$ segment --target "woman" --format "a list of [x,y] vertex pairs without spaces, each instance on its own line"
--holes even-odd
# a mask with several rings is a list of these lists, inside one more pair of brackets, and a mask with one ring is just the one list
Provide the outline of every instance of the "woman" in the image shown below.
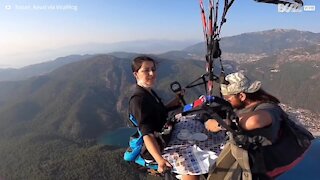
[[158,138],[157,139],[154,132],[161,132],[163,127],[166,122],[168,108],[176,107],[180,106],[180,103],[178,97],[165,106],[159,97],[152,89],[155,83],[156,79],[156,62],[152,58],[145,56],[139,56],[134,59],[132,63],[132,68],[133,74],[136,79],[136,85],[134,93],[130,100],[129,107],[130,113],[137,119],[139,128],[142,133],[145,146],[148,152],[144,157],[147,157],[151,155],[153,159],[157,162],[158,166],[158,170],[161,174],[163,172],[168,168],[172,168],[171,164],[161,156],[162,145]]
[[[166,105],[164,105],[159,97],[152,89],[155,83],[156,79],[156,62],[152,58],[145,56],[139,56],[134,59],[132,63],[132,68],[133,74],[136,79],[136,83],[135,91],[130,100],[129,107],[130,112],[135,118],[138,122],[138,126],[141,132],[142,132],[144,144],[148,152],[144,157],[148,157],[148,153],[157,162],[158,166],[158,172],[163,173],[165,170],[173,168],[171,164],[161,156],[161,152],[163,148],[160,140],[155,136],[155,132],[161,132],[162,129],[166,121],[168,111],[176,108],[181,106],[178,96]],[[198,179],[198,176],[184,175],[182,177],[183,180],[194,179]]]

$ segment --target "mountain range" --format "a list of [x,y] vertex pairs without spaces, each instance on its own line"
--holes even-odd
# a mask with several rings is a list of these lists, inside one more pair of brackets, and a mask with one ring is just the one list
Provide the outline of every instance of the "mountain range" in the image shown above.
[[31,65],[18,69],[12,68],[0,69],[0,81],[14,81],[27,79],[34,76],[38,76],[49,73],[55,69],[60,67],[66,64],[74,62],[79,61],[92,57],[92,55],[68,55],[70,56],[56,58],[56,59],[51,61],[37,64]]
[[[316,33],[304,31],[281,29],[273,29],[271,30],[248,33],[227,37],[223,37],[220,41],[223,59],[239,62],[254,61],[269,56],[280,53],[283,51],[290,49],[304,51],[302,50],[315,48],[313,52],[318,52],[317,45],[320,45],[320,33]],[[86,49],[96,47],[92,49],[102,49],[98,51],[103,54],[107,54],[122,58],[131,58],[142,52],[144,53],[159,52],[171,49],[175,49],[160,54],[156,54],[156,56],[164,59],[183,60],[187,59],[200,60],[204,60],[205,50],[205,43],[203,42],[199,43],[183,48],[182,47],[194,41],[177,42],[169,41],[151,40],[149,41],[121,42],[108,45],[104,44],[98,44],[99,47],[91,45],[85,46],[80,46],[80,49]],[[63,65],[71,62],[88,58],[91,55],[82,55],[82,58],[78,57],[80,55],[69,55],[71,56],[61,57],[52,61],[28,66],[18,69],[0,69],[0,81],[22,80],[30,77],[47,73]],[[161,50],[152,50],[155,47],[168,47]],[[94,51],[81,52],[82,53],[94,53]]]
[[[103,133],[126,126],[128,101],[134,81],[130,67],[132,57],[137,53],[115,52],[109,54],[87,55],[75,55],[58,59],[54,61],[17,69],[11,75],[7,74],[0,84],[0,179],[145,179],[146,175],[135,172],[133,167],[121,160],[124,149],[98,145],[95,140]],[[263,32],[250,33],[233,37],[227,41],[222,39],[220,43],[229,42],[222,46],[222,50],[233,55],[241,55],[253,58],[244,58],[240,61],[233,59],[225,59],[223,64],[227,72],[243,69],[247,70],[250,76],[263,81],[263,88],[279,97],[281,101],[291,106],[309,109],[314,112],[320,113],[319,109],[320,73],[320,61],[319,34],[292,30],[272,30]],[[171,82],[177,80],[184,86],[205,73],[205,64],[202,57],[196,58],[204,55],[201,44],[186,48],[181,51],[172,51],[162,54],[150,55],[159,61],[157,90],[166,102],[174,95],[169,88]],[[188,103],[205,92],[202,87],[188,89],[186,93]],[[272,46],[265,50],[253,50],[251,46],[262,48]],[[251,44],[249,48],[237,47],[241,44]]]
[[[34,50],[15,54],[1,55],[0,59],[4,59],[8,62],[21,62],[19,63],[28,62],[42,62],[46,60],[53,59],[62,56],[67,56],[71,54],[82,54],[80,55],[89,54],[104,54],[113,52],[117,51],[121,51],[139,53],[161,53],[166,52],[172,50],[179,50],[186,47],[196,43],[199,40],[182,40],[180,41],[160,39],[151,39],[147,40],[128,41],[109,43],[91,43],[71,45],[55,48]],[[0,70],[10,65],[0,64]]]
[[[274,30],[261,31],[257,32],[245,33],[239,35],[221,38],[220,47],[223,51],[223,53],[235,53],[258,54],[266,54],[271,55],[279,52],[283,50],[288,49],[300,47],[304,47],[320,43],[320,33],[315,33],[311,32],[285,29],[272,29]],[[199,43],[182,50],[196,54],[201,55],[204,53],[205,47],[205,43]]]

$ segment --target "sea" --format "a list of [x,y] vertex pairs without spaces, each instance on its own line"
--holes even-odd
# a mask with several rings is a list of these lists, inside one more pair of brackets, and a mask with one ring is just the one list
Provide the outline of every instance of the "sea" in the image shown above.
[[128,144],[130,136],[134,134],[136,132],[136,128],[133,128],[123,127],[112,131],[107,132],[103,134],[102,135],[102,136],[97,139],[99,140],[97,140],[99,144],[108,145],[125,148],[126,147],[128,147]]

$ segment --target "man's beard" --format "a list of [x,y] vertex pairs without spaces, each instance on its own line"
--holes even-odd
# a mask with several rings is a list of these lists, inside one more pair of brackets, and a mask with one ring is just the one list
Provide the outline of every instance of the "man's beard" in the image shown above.
[[241,101],[240,100],[238,104],[234,106],[235,109],[240,110],[245,108],[246,106],[247,105],[243,102]]

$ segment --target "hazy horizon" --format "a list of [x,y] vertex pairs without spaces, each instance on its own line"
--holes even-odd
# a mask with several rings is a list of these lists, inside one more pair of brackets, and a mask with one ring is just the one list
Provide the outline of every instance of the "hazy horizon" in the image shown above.
[[[167,0],[120,0],[114,1],[94,0],[90,1],[66,0],[53,0],[47,1],[29,0],[1,0],[0,5],[0,67],[19,67],[51,60],[63,56],[74,54],[108,53],[115,50],[107,46],[123,45],[133,41],[137,42],[137,46],[141,46],[138,41],[142,42],[151,40],[159,41],[159,49],[154,48],[145,53],[159,53],[168,50],[179,50],[194,43],[204,41],[198,0],[187,1],[181,0],[171,1]],[[295,29],[303,31],[320,32],[320,24],[314,21],[320,18],[320,12],[316,7],[320,7],[320,1],[314,0],[305,1],[305,5],[311,5],[315,6],[315,11],[304,11],[296,13],[284,13],[278,12],[277,6],[264,3],[258,3],[253,0],[247,1],[236,1],[229,11],[227,17],[227,23],[223,26],[221,37],[231,36],[248,32],[253,32],[274,29]],[[161,41],[169,41],[173,44],[161,44]],[[124,47],[123,51],[133,49],[132,47]],[[117,51],[122,50],[119,46]]]

